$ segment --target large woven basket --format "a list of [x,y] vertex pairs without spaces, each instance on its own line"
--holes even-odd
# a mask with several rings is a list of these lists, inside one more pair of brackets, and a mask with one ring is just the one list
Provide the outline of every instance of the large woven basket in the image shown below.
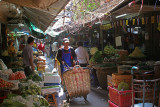
[[90,74],[89,69],[84,67],[85,68],[79,67],[75,69],[77,69],[78,70],[71,69],[67,71],[66,70],[63,74],[63,77],[65,84],[66,87],[69,95],[71,97],[69,98],[84,96],[85,98],[90,91]]
[[107,89],[107,85],[108,87],[107,82],[107,75],[111,75],[112,73],[116,73],[117,71],[117,67],[116,66],[114,67],[102,67],[96,66],[94,67],[96,70],[96,72],[99,83],[102,88],[103,89]]

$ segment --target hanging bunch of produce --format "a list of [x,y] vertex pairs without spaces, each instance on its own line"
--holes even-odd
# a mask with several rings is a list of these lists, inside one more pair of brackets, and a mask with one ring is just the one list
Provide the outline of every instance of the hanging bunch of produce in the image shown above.
[[106,45],[104,48],[104,53],[105,55],[104,62],[113,61],[117,60],[119,57],[118,53],[117,55],[117,51],[113,46],[109,45]]

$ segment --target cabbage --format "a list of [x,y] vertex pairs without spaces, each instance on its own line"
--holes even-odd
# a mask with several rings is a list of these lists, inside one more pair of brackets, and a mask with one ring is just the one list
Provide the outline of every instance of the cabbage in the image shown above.
[[101,53],[102,52],[98,51],[94,54],[93,58],[94,62],[101,63],[103,62],[103,58]]
[[123,82],[121,82],[118,86],[118,90],[120,91],[129,90],[129,85],[127,83]]
[[90,54],[93,55],[98,51],[98,48],[94,47],[90,49]]

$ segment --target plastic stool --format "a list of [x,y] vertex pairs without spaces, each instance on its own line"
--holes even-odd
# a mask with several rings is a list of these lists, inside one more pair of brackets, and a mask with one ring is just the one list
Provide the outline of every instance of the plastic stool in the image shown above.
[[[56,93],[57,92],[50,94],[47,94],[46,93],[45,98],[48,102],[50,104],[54,104],[55,107],[57,107],[56,96],[55,98]],[[48,101],[48,99],[49,95],[51,95],[53,99],[53,101]]]

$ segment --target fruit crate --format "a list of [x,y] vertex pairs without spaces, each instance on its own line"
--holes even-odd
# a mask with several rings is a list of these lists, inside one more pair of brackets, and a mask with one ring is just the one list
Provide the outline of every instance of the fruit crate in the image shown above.
[[109,100],[108,99],[109,107],[118,107],[118,106]]
[[110,86],[108,86],[109,90],[109,94],[110,100],[111,101],[117,105],[119,106],[117,107],[131,107],[132,103],[132,90],[120,91],[119,91],[116,89]]
[[107,82],[108,86],[112,86],[112,75],[107,75]]
[[116,73],[113,73],[112,76],[112,85],[117,88],[120,83],[122,82],[126,82],[129,86],[130,87],[131,87],[131,83],[132,75],[124,75]]

